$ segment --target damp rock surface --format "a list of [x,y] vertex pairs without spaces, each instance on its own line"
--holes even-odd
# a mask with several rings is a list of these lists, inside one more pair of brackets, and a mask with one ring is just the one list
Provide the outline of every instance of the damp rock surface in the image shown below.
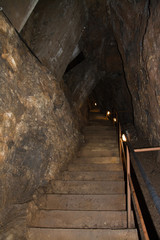
[[85,24],[85,11],[83,1],[75,0],[65,0],[61,1],[57,0],[40,0],[35,8],[23,30],[21,34],[27,43],[34,53],[40,60],[43,64],[49,68],[56,77],[58,81],[60,81],[65,71],[67,66],[70,62],[75,49],[83,32]]
[[159,1],[119,1],[114,0],[112,1],[107,1],[107,5],[109,17],[122,59],[126,78],[129,89],[132,96],[132,100],[134,112],[134,121],[137,129],[147,137],[152,145],[155,146],[160,144],[160,128],[159,93],[159,59],[159,47],[160,43],[159,30],[159,15],[160,5]]
[[79,133],[76,126],[77,126],[68,103],[59,85],[55,79],[38,61],[30,52],[24,44],[1,12],[0,15],[0,63],[1,67],[0,78],[0,169],[0,215],[1,235],[7,227],[6,222],[12,222],[12,219],[8,219],[10,214],[5,217],[4,212],[7,212],[13,204],[22,204],[30,201],[35,190],[40,186],[46,184],[49,180],[54,178],[56,174],[65,163],[71,159],[78,146],[79,138]]

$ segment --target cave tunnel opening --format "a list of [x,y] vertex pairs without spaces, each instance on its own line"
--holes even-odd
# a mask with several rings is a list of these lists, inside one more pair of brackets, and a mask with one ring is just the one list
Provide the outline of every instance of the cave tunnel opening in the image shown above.
[[[159,48],[160,44],[159,23],[160,2],[143,0],[139,1],[119,0],[38,0],[16,0],[14,4],[11,0],[0,0],[0,56],[1,71],[0,76],[1,86],[0,97],[0,204],[2,211],[0,211],[0,223],[4,232],[4,239],[9,239],[11,232],[7,226],[10,221],[13,228],[15,239],[21,239],[17,234],[22,234],[23,227],[15,233],[21,216],[17,215],[18,210],[23,213],[27,203],[33,200],[33,195],[38,189],[47,185],[74,156],[82,142],[82,129],[87,125],[89,112],[99,109],[104,117],[109,111],[112,121],[118,113],[118,118],[124,130],[129,132],[132,144],[136,147],[160,146],[160,90],[159,77],[160,73],[159,60]],[[140,155],[140,159],[156,190],[160,194],[159,184],[160,176],[160,160],[159,153],[150,154],[148,155]],[[154,240],[160,236],[160,225],[154,220],[160,218],[154,208],[151,201],[146,193],[142,190],[148,208],[151,216],[154,226],[148,221],[151,233],[154,228]],[[18,221],[13,219],[13,215],[17,216]]]

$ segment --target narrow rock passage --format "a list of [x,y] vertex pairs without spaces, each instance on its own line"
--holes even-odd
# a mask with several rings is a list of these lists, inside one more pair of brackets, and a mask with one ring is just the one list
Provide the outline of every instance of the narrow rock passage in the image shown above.
[[31,217],[28,223],[28,239],[31,240],[83,240],[93,240],[97,239],[102,240],[122,240],[120,239],[134,240],[138,239],[137,231],[134,224],[133,213],[132,216],[132,228],[127,230],[127,220],[126,203],[125,186],[123,168],[119,158],[118,147],[118,143],[116,135],[116,130],[110,121],[106,121],[99,113],[92,113],[90,118],[89,125],[84,128],[85,143],[81,148],[75,160],[68,165],[68,169],[62,173],[62,174],[57,180],[52,182],[52,188],[48,188],[47,196],[44,197],[39,200],[38,209],[32,218]]

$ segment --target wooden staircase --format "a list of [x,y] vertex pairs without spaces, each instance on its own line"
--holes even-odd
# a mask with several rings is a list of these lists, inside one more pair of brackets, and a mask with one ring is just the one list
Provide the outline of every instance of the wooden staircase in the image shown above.
[[84,130],[86,142],[82,147],[76,159],[68,165],[68,170],[63,172],[61,177],[52,183],[52,187],[48,188],[47,195],[38,200],[38,209],[32,218],[31,217],[28,223],[28,240],[123,240],[138,240],[137,230],[135,228],[133,214],[132,215],[132,228],[127,230],[127,222],[126,201],[124,175],[122,164],[119,159],[118,144],[116,134],[116,130],[109,121],[104,120],[97,117],[97,119],[90,121],[89,125]]

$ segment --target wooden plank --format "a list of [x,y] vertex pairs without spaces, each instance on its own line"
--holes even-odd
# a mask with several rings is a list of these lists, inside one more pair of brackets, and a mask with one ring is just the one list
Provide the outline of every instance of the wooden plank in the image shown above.
[[96,171],[92,172],[92,171],[89,172],[85,171],[81,172],[80,170],[79,172],[71,171],[73,172],[65,171],[59,179],[68,180],[74,180],[81,181],[86,180],[91,181],[95,180],[99,181],[106,180],[124,180],[124,173],[121,171]]
[[[45,210],[39,210],[34,216],[30,223],[30,226],[37,227],[58,228],[73,228],[71,229],[78,228],[95,228],[95,229],[99,228],[103,228],[122,229],[127,228],[127,212],[125,211],[73,211]],[[131,228],[134,228],[133,214],[132,213],[131,222]]]
[[125,192],[125,186],[124,181],[65,181],[57,180],[53,182],[52,183],[52,189],[48,189],[48,193],[55,193],[74,194],[90,194],[88,195],[95,194],[119,194],[117,193],[124,194]]
[[64,210],[101,210],[99,211],[106,210],[121,210],[121,211],[126,209],[126,198],[125,194],[113,195],[67,195],[59,194],[61,195],[53,194],[47,194],[39,199],[37,204],[40,209]]
[[94,229],[50,229],[34,228],[30,228],[28,232],[28,240],[37,240],[35,239],[42,240],[83,240],[126,240],[138,240],[138,237],[137,230],[133,229],[115,230],[107,229],[102,229],[98,230]]

